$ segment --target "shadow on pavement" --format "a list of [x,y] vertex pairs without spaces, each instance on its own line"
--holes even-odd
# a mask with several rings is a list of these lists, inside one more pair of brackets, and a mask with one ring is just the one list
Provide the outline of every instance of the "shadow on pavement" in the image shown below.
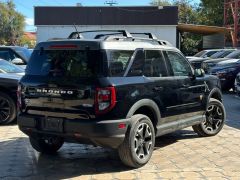
[[201,138],[192,130],[193,131],[189,130],[178,130],[180,131],[176,131],[176,132],[161,136],[156,138],[155,145],[155,149],[161,148],[177,142],[178,142],[178,140],[188,139],[199,138]]
[[[31,146],[27,137],[17,138],[17,137],[0,142],[0,154],[1,158],[0,165],[0,179],[5,177],[9,178],[14,177],[22,177],[32,179],[66,179],[76,177],[83,175],[91,175],[103,173],[109,173],[126,171],[132,169],[123,165],[120,160],[118,156],[117,151],[109,149],[98,147],[94,147],[90,145],[83,145],[79,144],[65,143],[58,153],[54,155],[47,155],[39,153],[33,150]],[[182,139],[197,138],[198,136],[192,131],[182,130],[175,133],[169,134],[156,139],[156,149],[172,144]]]

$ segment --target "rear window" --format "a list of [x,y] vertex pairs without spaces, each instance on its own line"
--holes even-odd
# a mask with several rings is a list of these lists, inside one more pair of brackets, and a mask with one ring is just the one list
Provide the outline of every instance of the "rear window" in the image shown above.
[[96,50],[46,50],[42,51],[38,50],[34,50],[26,69],[26,74],[33,75],[39,75],[57,77],[95,77],[99,75],[101,70],[101,66],[102,54],[100,51]]
[[22,73],[25,71],[19,67],[4,60],[0,60],[0,74],[1,72],[8,73]]

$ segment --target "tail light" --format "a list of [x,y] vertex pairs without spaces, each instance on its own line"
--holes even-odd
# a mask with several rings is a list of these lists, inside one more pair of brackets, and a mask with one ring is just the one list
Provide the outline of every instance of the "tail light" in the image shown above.
[[95,102],[95,112],[97,115],[102,114],[103,114],[112,110],[116,103],[116,92],[115,87],[109,87],[105,88],[98,88],[96,89]]
[[22,91],[21,86],[19,83],[17,90],[17,107],[20,108],[21,108],[22,104],[21,97],[21,89]]

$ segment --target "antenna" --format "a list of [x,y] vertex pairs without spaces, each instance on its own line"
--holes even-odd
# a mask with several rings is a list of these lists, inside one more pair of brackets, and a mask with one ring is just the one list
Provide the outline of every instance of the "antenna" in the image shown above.
[[81,36],[77,28],[75,23],[73,24],[75,29],[77,33],[78,34],[77,39],[81,39]]
[[118,4],[117,1],[111,0],[107,1],[106,0],[104,4],[106,4],[110,6],[112,6]]

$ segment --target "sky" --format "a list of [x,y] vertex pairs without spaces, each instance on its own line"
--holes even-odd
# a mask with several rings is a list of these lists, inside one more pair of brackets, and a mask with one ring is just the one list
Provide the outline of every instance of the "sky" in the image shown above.
[[[16,6],[16,10],[21,13],[25,16],[25,25],[26,23],[25,30],[28,31],[36,31],[36,27],[34,25],[34,6],[76,6],[77,3],[81,3],[84,6],[107,6],[109,5],[105,4],[106,0],[13,0]],[[141,6],[148,5],[152,1],[150,0],[115,0],[118,4],[116,5],[121,6]],[[193,3],[199,3],[200,0],[193,0]],[[0,2],[6,2],[9,0],[0,0]]]

